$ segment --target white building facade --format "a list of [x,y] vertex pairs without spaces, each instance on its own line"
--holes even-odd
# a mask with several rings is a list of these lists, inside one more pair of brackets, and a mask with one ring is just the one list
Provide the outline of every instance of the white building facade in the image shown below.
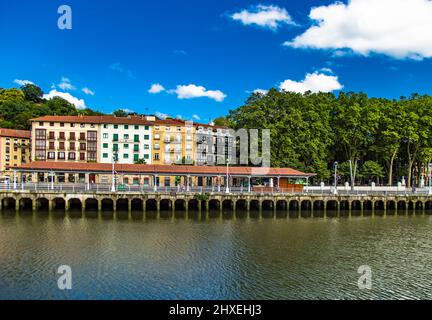
[[152,164],[152,129],[150,123],[140,123],[138,120],[137,123],[129,123],[125,124],[113,123],[106,123],[101,125],[101,132],[100,163],[112,163],[114,160],[116,163],[127,164],[132,164],[144,159],[146,164]]

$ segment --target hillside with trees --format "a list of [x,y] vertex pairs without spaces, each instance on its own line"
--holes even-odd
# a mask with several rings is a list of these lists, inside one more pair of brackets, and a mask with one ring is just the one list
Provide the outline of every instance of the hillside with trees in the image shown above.
[[266,94],[253,93],[243,106],[231,111],[225,120],[219,119],[220,123],[232,123],[235,128],[265,128],[271,130],[271,164],[275,167],[293,167],[306,172],[314,172],[318,174],[316,181],[332,181],[332,172],[336,160],[341,181],[351,181],[349,160],[354,168],[357,163],[355,182],[368,184],[373,181],[380,184],[394,184],[404,176],[408,186],[418,185],[420,177],[427,175],[427,165],[432,159],[432,96],[415,94],[395,100],[368,97],[365,93],[341,93],[337,96],[331,93],[301,93],[283,92],[272,89]]
[[55,97],[49,100],[43,99],[43,91],[35,85],[31,84],[28,84],[19,89],[14,88],[10,89],[4,89],[0,88],[0,128],[29,129],[30,127],[29,119],[47,115],[75,115],[79,114],[90,115],[101,114],[89,109],[81,110],[77,110],[74,105],[59,97]]

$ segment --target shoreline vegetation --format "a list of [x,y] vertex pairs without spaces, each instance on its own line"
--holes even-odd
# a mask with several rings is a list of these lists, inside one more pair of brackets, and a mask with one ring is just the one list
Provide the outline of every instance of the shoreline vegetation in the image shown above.
[[[331,183],[332,179],[334,161],[339,162],[338,173],[339,184],[350,181],[349,161],[358,165],[356,184],[369,184],[373,182],[379,185],[394,185],[404,177],[407,187],[419,185],[421,178],[426,180],[428,173],[428,164],[432,159],[432,96],[415,94],[397,99],[372,98],[363,93],[341,92],[337,95],[330,93],[304,93],[282,92],[272,89],[266,93],[253,93],[242,106],[230,111],[228,115],[214,120],[216,125],[228,126],[237,129],[271,129],[271,163],[273,167],[292,167],[307,173],[316,173],[315,182]],[[18,89],[0,89],[0,128],[29,129],[29,119],[47,115],[100,115],[104,113],[90,109],[78,110],[74,105],[59,97],[48,100],[43,99],[43,91],[35,85],[28,84]],[[126,116],[130,114],[120,109],[112,113],[118,116]]]

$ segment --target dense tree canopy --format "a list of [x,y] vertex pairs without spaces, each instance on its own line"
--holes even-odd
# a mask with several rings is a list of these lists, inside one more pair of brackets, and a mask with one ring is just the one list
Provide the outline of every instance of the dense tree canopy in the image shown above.
[[353,165],[358,164],[358,173],[355,180],[365,183],[375,182],[381,184],[386,177],[386,184],[395,184],[404,175],[409,185],[418,183],[422,175],[427,176],[427,165],[432,159],[432,97],[414,94],[410,97],[397,100],[370,98],[364,93],[341,93],[337,96],[331,93],[305,93],[281,92],[273,89],[266,94],[255,93],[246,101],[245,105],[231,111],[225,121],[233,124],[236,129],[243,128],[271,129],[271,166],[284,166],[293,167],[303,171],[317,173],[317,181],[331,181],[334,161],[339,162],[339,182],[351,182],[349,160]]
[[43,99],[43,91],[38,87],[32,84],[28,84],[19,89],[4,89],[0,88],[0,127],[4,128],[25,129],[29,129],[30,126],[29,119],[47,115],[76,115],[79,113],[87,115],[90,115],[101,114],[90,109],[82,110],[77,110],[74,105],[59,97],[55,97],[49,100]]

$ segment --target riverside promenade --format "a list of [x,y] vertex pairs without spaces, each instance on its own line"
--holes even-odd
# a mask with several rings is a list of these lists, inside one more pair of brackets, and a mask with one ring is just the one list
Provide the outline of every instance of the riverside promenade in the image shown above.
[[415,214],[427,214],[432,213],[432,198],[427,188],[412,190],[398,190],[394,189],[373,190],[365,188],[352,191],[340,188],[336,195],[332,188],[307,187],[301,192],[256,192],[250,191],[246,188],[232,188],[227,192],[222,189],[195,187],[190,187],[188,191],[173,187],[161,187],[156,190],[152,187],[132,186],[117,188],[113,191],[110,185],[66,184],[45,184],[13,184],[0,186],[0,210],[17,212],[24,211],[63,211],[67,213],[71,211],[84,213],[88,211],[97,212],[140,212],[144,214],[148,212],[173,212],[179,211],[186,212],[223,212],[227,211],[258,212],[266,212],[272,214],[286,211],[287,215],[308,216],[326,216],[328,211],[333,215],[363,215],[365,211],[372,215],[376,211],[382,214],[407,214],[411,211]]

